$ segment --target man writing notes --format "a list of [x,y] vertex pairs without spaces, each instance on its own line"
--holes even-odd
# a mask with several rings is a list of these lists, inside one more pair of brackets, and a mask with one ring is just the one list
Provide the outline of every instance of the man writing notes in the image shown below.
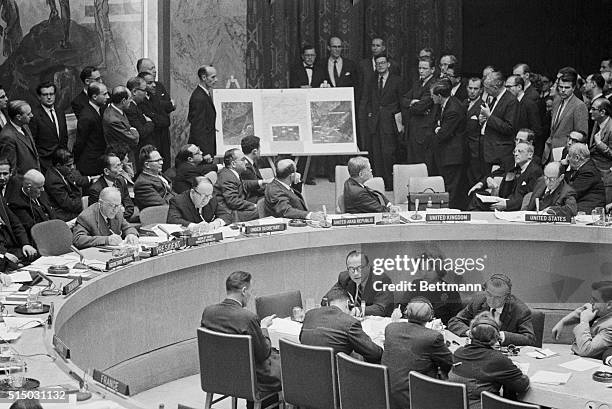
[[138,245],[138,235],[137,230],[126,222],[123,216],[124,209],[121,204],[121,193],[116,187],[106,187],[101,191],[98,202],[90,206],[81,213],[77,218],[73,233],[73,244],[80,249],[96,246],[111,245],[120,245],[124,240],[129,245]]

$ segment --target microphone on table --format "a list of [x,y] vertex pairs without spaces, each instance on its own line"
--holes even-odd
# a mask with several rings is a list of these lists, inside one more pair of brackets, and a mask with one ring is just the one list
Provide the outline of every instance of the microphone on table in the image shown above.
[[538,215],[540,212],[540,207],[539,198],[536,198],[535,201],[536,207],[536,211]]
[[71,248],[71,250],[76,253],[80,257],[80,261],[75,264],[73,268],[76,269],[86,269],[90,268],[84,263],[84,254],[80,251],[73,245],[69,247]]
[[413,220],[417,220],[422,219],[422,216],[418,214],[420,201],[419,200],[417,197],[415,200],[415,213],[411,216],[409,217]]

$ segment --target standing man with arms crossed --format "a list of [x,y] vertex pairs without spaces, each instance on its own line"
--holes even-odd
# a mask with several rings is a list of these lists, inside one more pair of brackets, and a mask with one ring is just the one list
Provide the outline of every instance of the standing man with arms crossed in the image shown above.
[[217,70],[212,66],[205,66],[198,69],[197,73],[199,81],[198,85],[190,97],[189,104],[188,120],[191,124],[190,129],[190,134],[188,142],[199,146],[204,155],[209,154],[214,157],[216,153],[216,110],[213,103],[212,94],[212,89],[217,81]]

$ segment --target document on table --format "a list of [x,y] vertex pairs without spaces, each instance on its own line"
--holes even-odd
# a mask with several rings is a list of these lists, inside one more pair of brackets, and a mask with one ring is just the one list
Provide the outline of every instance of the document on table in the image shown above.
[[555,385],[562,385],[567,383],[571,376],[571,373],[563,373],[539,370],[530,378],[531,382],[544,384]]
[[302,324],[298,322],[293,321],[288,318],[275,318],[272,323],[268,328],[268,332],[272,346],[277,349],[279,348],[279,339],[285,339],[299,344],[299,335],[301,331]]
[[0,337],[3,341],[8,342],[13,341],[17,339],[21,336],[22,332],[14,329],[5,324],[0,324]]
[[11,328],[15,328],[20,330],[32,328],[43,325],[43,318],[23,317],[4,317],[4,321],[6,325],[6,327]]
[[591,369],[598,368],[601,364],[601,362],[579,358],[574,360],[566,362],[562,364],[559,364],[559,366],[572,370],[577,371],[585,371]]
[[528,351],[526,355],[533,358],[540,359],[548,358],[554,356],[558,355],[559,354],[547,348],[545,349],[536,348],[535,350],[529,352]]
[[495,210],[495,217],[498,219],[507,221],[512,222],[525,222],[525,214],[538,214],[534,211],[511,211],[511,212]]
[[493,196],[483,195],[477,193],[476,195],[478,199],[479,199],[484,203],[496,203],[503,199],[497,196]]

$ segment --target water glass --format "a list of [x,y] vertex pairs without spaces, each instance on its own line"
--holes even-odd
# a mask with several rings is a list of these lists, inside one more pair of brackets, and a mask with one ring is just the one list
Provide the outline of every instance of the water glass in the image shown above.
[[13,358],[10,363],[9,372],[9,383],[11,387],[16,388],[21,388],[25,386],[26,380],[26,366],[24,361],[18,358]]
[[605,224],[605,211],[603,207],[597,207],[592,210],[591,216],[592,214],[593,224],[596,226],[604,226]]

